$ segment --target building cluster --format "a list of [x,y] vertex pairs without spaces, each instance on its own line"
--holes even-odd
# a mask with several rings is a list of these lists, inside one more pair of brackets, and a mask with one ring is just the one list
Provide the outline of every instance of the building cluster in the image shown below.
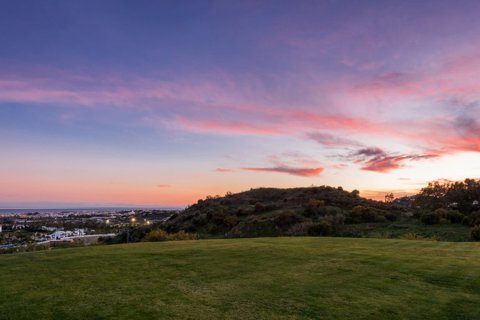
[[[86,235],[88,230],[81,228],[77,228],[71,231],[69,230],[64,230],[58,229],[58,230],[54,228],[42,227],[42,229],[50,229],[47,231],[54,231],[53,233],[46,235],[42,235],[34,239],[37,241],[62,240],[70,239],[71,238],[84,236]],[[55,230],[50,230],[53,229]]]

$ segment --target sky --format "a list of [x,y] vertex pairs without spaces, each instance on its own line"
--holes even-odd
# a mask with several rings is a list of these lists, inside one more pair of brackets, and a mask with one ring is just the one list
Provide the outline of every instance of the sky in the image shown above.
[[302,187],[324,185],[341,186],[347,190],[359,189],[362,196],[381,199],[388,191],[398,196],[414,193],[431,180],[477,178],[480,169],[480,1],[399,1],[194,1],[74,1],[0,1],[0,207],[169,206],[184,206],[208,195],[221,195],[261,187]]

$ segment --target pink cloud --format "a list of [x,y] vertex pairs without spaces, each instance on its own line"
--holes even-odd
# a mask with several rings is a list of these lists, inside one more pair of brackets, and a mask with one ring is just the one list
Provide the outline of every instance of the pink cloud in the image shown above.
[[272,155],[268,157],[268,160],[277,167],[321,167],[321,162],[307,155],[300,152],[285,152],[278,155]]
[[379,172],[383,173],[398,169],[403,168],[407,162],[424,160],[438,158],[439,154],[422,154],[416,155],[394,154],[390,154],[379,148],[364,148],[351,153],[347,158],[361,165],[362,170]]
[[316,132],[313,133],[309,133],[308,132],[307,137],[313,140],[322,145],[329,147],[345,147],[358,146],[362,145],[359,142],[339,136],[331,134]]
[[229,168],[216,168],[215,170],[216,172],[225,173],[233,172],[236,170]]
[[370,96],[385,97],[392,99],[416,98],[433,97],[437,100],[456,95],[460,95],[463,97],[477,97],[480,93],[480,80],[477,75],[480,68],[480,52],[474,52],[466,54],[458,54],[454,56],[444,58],[440,61],[434,64],[436,68],[427,68],[413,72],[387,72],[374,77],[370,80],[356,86],[357,93],[365,94]]
[[258,172],[262,172],[283,173],[297,176],[306,177],[310,177],[319,176],[324,170],[325,169],[320,167],[316,168],[303,168],[281,167],[261,167],[259,168],[242,168],[242,170],[249,171]]
[[332,168],[339,170],[341,170],[346,168],[349,166],[346,164],[342,164],[343,163],[339,164],[336,164],[332,165]]
[[195,132],[215,133],[222,134],[258,135],[267,135],[278,134],[280,133],[279,128],[272,126],[265,126],[232,120],[223,120],[225,121],[210,119],[192,120],[185,117],[178,116],[175,121],[175,125],[187,130]]
[[[141,111],[147,126],[161,126],[193,132],[233,135],[286,135],[311,139],[325,146],[351,147],[360,146],[358,142],[344,136],[357,133],[377,140],[379,136],[395,138],[399,142],[424,150],[429,149],[440,155],[447,152],[480,151],[480,135],[475,121],[468,123],[467,118],[477,118],[477,114],[460,118],[451,111],[434,109],[437,104],[445,104],[458,94],[469,102],[480,96],[480,80],[477,76],[480,65],[480,54],[473,53],[468,55],[459,54],[439,60],[438,67],[411,72],[392,71],[374,75],[369,79],[334,79],[327,84],[313,78],[312,83],[290,80],[284,83],[278,79],[274,80],[282,84],[277,91],[269,89],[259,78],[252,75],[233,76],[224,72],[195,76],[169,81],[114,75],[102,75],[88,76],[58,71],[40,70],[45,74],[38,76],[3,76],[0,80],[0,102],[4,101],[89,106],[122,106]],[[429,117],[435,112],[434,120],[421,115],[404,121],[389,115],[389,104],[400,103],[406,115],[417,106],[413,102],[431,103]],[[300,99],[299,92],[305,93],[309,99]],[[468,133],[463,129],[466,125],[470,126]],[[467,107],[452,106],[451,110]],[[384,166],[394,168],[393,163]],[[378,108],[371,106],[379,103]],[[375,113],[379,107],[382,111]]]

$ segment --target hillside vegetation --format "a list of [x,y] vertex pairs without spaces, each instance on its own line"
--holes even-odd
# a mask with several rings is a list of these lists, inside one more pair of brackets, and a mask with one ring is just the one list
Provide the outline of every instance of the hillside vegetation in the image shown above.
[[[254,189],[236,194],[227,194],[223,197],[208,197],[189,207],[183,212],[172,217],[158,227],[172,233],[180,231],[196,234],[201,238],[222,237],[233,238],[267,236],[326,236],[396,238],[459,241],[469,241],[474,233],[475,226],[480,220],[480,214],[473,212],[463,212],[447,207],[422,207],[418,204],[414,204],[415,197],[387,203],[362,198],[356,190],[349,192],[339,188],[322,186],[318,187],[283,189],[267,188]],[[428,203],[432,203],[430,198],[423,197],[419,203],[428,199]],[[480,240],[480,228],[477,236]]]
[[258,319],[478,319],[478,306],[480,302],[480,244],[382,239],[359,239],[316,237],[278,237],[270,238],[207,240],[134,244],[67,249],[0,256],[0,319],[9,319]]
[[181,230],[202,234],[219,235],[230,237],[244,237],[290,235],[334,235],[340,225],[354,223],[379,222],[395,221],[401,215],[401,210],[390,205],[360,197],[358,191],[348,192],[341,188],[323,187],[318,187],[283,189],[267,188],[261,188],[235,194],[228,194],[223,197],[208,197],[187,208],[182,214],[172,217],[165,225],[166,230],[174,232]]

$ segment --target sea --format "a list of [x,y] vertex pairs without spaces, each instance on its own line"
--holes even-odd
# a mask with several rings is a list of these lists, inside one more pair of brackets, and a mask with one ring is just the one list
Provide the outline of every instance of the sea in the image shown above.
[[143,210],[170,210],[174,211],[182,208],[168,207],[149,208],[133,207],[102,207],[100,208],[65,208],[61,209],[57,208],[53,209],[47,209],[43,208],[39,209],[32,208],[24,209],[18,208],[10,209],[0,208],[0,215],[11,214],[18,214],[35,213],[37,212],[43,214],[53,214],[76,213],[114,213],[120,211]]

